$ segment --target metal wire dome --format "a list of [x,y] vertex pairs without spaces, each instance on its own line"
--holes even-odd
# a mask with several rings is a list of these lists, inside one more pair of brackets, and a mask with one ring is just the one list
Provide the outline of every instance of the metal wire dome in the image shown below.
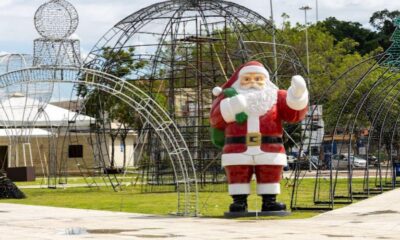
[[[189,147],[202,183],[215,182],[224,182],[224,175],[221,170],[219,160],[219,150],[212,146],[209,136],[209,114],[212,98],[212,89],[226,81],[238,66],[247,61],[256,60],[263,62],[271,74],[273,82],[279,78],[281,84],[286,84],[294,74],[304,74],[302,65],[292,48],[283,44],[281,37],[277,34],[277,44],[272,44],[272,34],[274,29],[270,21],[253,11],[235,3],[219,0],[193,0],[189,1],[179,0],[172,0],[154,4],[135,12],[119,22],[103,36],[89,54],[85,64],[86,67],[112,73],[113,66],[106,57],[112,51],[117,52],[121,51],[132,52],[133,61],[145,61],[144,67],[139,69],[124,78],[138,82],[143,89],[160,102],[168,111],[174,121],[179,127]],[[163,150],[159,149],[157,142],[147,141],[150,149],[147,151],[152,161],[163,162]],[[169,170],[147,169],[155,179],[163,179],[159,175],[168,174]]]
[[[108,32],[104,35],[92,50],[87,60],[87,64],[101,68],[105,62],[102,55],[104,48],[111,48],[116,50],[134,48],[136,60],[145,59],[150,62],[140,75],[151,75],[151,78],[155,78],[160,69],[169,70],[176,72],[189,67],[195,70],[203,67],[202,71],[208,70],[212,75],[203,73],[202,79],[225,81],[234,68],[247,60],[257,58],[265,63],[268,68],[273,72],[272,36],[273,28],[271,21],[266,19],[257,13],[240,5],[231,2],[219,0],[172,0],[154,4],[135,12],[118,23]],[[297,57],[288,49],[280,45],[277,50],[278,57],[285,62],[297,63]],[[204,59],[198,66],[188,63],[184,67],[180,63],[194,54],[200,56]],[[297,67],[296,72],[300,69],[300,64],[296,66],[290,65],[290,71]],[[192,51],[196,46],[202,47],[202,52]],[[281,38],[277,35],[278,45],[283,43]],[[288,65],[280,64],[279,68],[284,69]],[[206,70],[203,66],[211,63]],[[266,46],[265,41],[271,44]],[[210,60],[206,63],[205,59]]]

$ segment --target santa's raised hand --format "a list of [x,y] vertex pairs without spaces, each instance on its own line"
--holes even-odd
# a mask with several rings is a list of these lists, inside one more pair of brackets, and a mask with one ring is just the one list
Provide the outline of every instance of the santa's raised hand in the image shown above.
[[300,110],[307,106],[308,102],[308,93],[306,83],[303,77],[299,75],[294,75],[296,76],[293,76],[291,81],[291,85],[288,90],[287,101],[288,106],[293,109],[296,110]]

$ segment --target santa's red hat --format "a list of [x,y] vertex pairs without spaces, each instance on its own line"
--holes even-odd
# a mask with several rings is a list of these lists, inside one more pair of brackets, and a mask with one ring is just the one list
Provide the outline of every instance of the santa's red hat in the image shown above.
[[224,89],[231,88],[237,81],[240,77],[242,75],[248,73],[260,73],[265,75],[267,79],[267,82],[271,82],[269,80],[269,74],[265,67],[264,68],[263,64],[257,61],[251,61],[247,63],[238,68],[229,80],[220,87],[215,87],[212,91],[212,92],[214,96],[218,96],[222,93]]

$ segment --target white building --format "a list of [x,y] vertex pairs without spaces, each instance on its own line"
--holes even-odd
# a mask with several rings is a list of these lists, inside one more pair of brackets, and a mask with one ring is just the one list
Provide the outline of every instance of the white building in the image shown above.
[[[92,171],[97,170],[102,171],[103,164],[99,156],[102,155],[107,167],[110,167],[110,162],[112,149],[114,146],[114,160],[113,167],[117,168],[130,167],[135,166],[134,155],[134,146],[136,135],[133,131],[129,132],[125,139],[125,147],[120,136],[117,136],[113,145],[110,136],[106,129],[103,138],[99,138],[92,130],[95,119],[52,104],[44,104],[40,99],[26,97],[22,94],[14,94],[8,97],[3,97],[0,102],[0,169],[34,166],[36,175],[41,176],[49,174],[49,161],[55,161],[59,171],[66,171],[70,174],[76,174],[82,171]],[[112,124],[112,127],[118,128],[120,124]]]

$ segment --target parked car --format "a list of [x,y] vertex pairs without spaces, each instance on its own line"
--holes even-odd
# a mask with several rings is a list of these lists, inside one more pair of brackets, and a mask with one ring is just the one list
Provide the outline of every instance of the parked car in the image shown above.
[[378,160],[376,156],[372,155],[368,155],[368,157],[365,155],[360,155],[359,157],[364,159],[368,159],[368,162],[369,166],[374,166],[378,165]]
[[298,158],[291,155],[287,155],[287,164],[289,165],[287,165],[289,169],[294,169],[295,165],[295,162],[297,159]]
[[368,162],[370,166],[374,166],[378,165],[378,161],[377,157],[373,155],[369,155],[368,160]]
[[[337,154],[332,156],[332,167],[335,169],[347,168],[349,163],[348,156],[347,154]],[[368,161],[359,157],[353,156],[355,155],[350,155],[350,163],[351,163],[353,168],[362,168],[366,167]]]
[[319,167],[320,161],[318,156],[304,156],[299,159],[296,157],[291,155],[287,155],[287,161],[289,169],[293,169],[296,167],[296,163],[300,165],[297,166],[301,169],[308,169],[310,168],[310,164],[308,160],[309,158],[312,164],[311,168],[318,167]]

